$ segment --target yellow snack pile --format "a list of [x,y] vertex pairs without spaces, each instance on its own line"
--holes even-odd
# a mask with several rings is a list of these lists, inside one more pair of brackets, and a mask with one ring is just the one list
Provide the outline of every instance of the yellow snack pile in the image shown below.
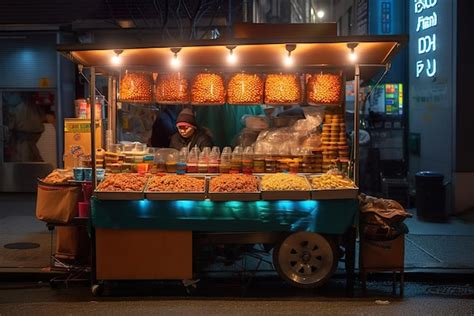
[[348,178],[346,178],[341,175],[327,174],[323,174],[323,175],[312,178],[312,185],[314,189],[334,189],[351,188],[355,188],[355,186],[353,182]]
[[308,183],[305,178],[294,174],[277,173],[273,174],[264,175],[261,182],[263,190],[269,191],[273,190],[278,191],[305,190],[309,190],[310,188]]

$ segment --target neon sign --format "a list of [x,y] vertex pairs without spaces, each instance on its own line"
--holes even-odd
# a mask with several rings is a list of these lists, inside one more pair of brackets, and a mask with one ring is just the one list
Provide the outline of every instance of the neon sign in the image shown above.
[[[414,0],[414,11],[416,19],[416,32],[419,37],[417,39],[417,51],[419,58],[416,62],[415,70],[417,79],[425,74],[428,77],[435,77],[437,70],[437,62],[433,53],[436,52],[437,46],[436,28],[438,24],[438,17],[436,11],[435,12],[439,0]],[[432,12],[427,12],[428,9]]]

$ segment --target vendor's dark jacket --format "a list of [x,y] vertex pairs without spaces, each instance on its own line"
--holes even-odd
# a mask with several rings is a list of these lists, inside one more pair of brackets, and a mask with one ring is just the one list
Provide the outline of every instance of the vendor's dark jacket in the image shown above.
[[170,147],[179,150],[184,147],[188,147],[190,149],[197,145],[201,151],[205,147],[212,147],[213,145],[212,139],[208,131],[204,129],[198,128],[191,137],[187,138],[183,138],[179,133],[175,133],[171,138]]

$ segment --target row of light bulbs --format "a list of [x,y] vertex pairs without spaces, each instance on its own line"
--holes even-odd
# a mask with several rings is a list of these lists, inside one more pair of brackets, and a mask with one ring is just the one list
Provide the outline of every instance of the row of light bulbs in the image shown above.
[[[296,44],[286,44],[285,49],[286,47],[287,54],[283,60],[283,64],[287,67],[291,67],[295,61],[292,56],[292,52],[296,49]],[[181,50],[180,47],[170,48],[173,55],[170,61],[171,67],[175,69],[179,69],[181,65],[181,61],[179,58],[178,54]],[[232,65],[236,64],[238,59],[234,51],[238,47],[234,45],[225,47],[229,50],[229,54],[227,56],[227,62]],[[355,49],[359,43],[348,43],[347,46],[349,50],[349,54],[348,57],[351,62],[355,62],[357,59],[357,55]],[[113,65],[121,65],[121,55],[123,52],[123,50],[114,50],[114,54],[112,57],[111,61]]]

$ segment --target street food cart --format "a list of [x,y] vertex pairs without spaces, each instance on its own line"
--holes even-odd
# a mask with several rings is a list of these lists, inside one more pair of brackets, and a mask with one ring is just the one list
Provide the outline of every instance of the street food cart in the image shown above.
[[[281,278],[295,286],[309,288],[319,286],[331,277],[340,259],[344,256],[347,275],[347,290],[353,290],[357,216],[358,212],[359,150],[359,97],[355,97],[353,118],[354,126],[348,171],[355,186],[337,189],[315,188],[314,183],[322,170],[297,170],[294,175],[307,181],[307,188],[265,190],[266,173],[256,172],[250,176],[257,182],[254,190],[236,192],[216,189],[214,182],[223,181],[227,183],[241,180],[242,175],[228,175],[222,180],[219,173],[191,173],[186,175],[202,179],[203,187],[199,192],[158,192],[149,190],[154,175],[144,179],[130,174],[125,182],[140,182],[138,189],[111,192],[98,188],[93,196],[90,223],[93,250],[92,267],[93,292],[97,294],[107,281],[124,280],[183,280],[185,285],[198,278],[199,268],[195,259],[204,246],[248,245],[263,244],[268,251],[273,250],[273,265]],[[339,37],[277,39],[261,40],[247,39],[235,41],[207,40],[167,44],[158,42],[115,46],[94,44],[58,47],[60,52],[90,70],[90,98],[95,99],[97,72],[109,77],[109,85],[107,134],[111,143],[115,143],[117,100],[141,103],[208,105],[217,106],[223,103],[258,104],[319,106],[326,110],[325,124],[343,126],[345,102],[345,80],[354,79],[354,95],[359,96],[360,82],[371,78],[388,67],[406,38],[393,36],[363,37]],[[140,86],[159,85],[160,79],[175,73],[179,65],[179,73],[186,73],[190,76],[188,97],[160,98],[158,88],[135,94],[127,90],[120,93],[123,69],[149,73],[138,81]],[[234,74],[250,74],[265,79],[265,84],[253,81],[250,86],[259,96],[247,102],[235,98],[236,94],[229,91]],[[294,78],[299,90],[298,95],[289,101],[285,99],[290,93],[282,88],[275,88],[276,96],[271,97],[271,86],[282,82],[289,77]],[[206,92],[195,86],[201,75],[210,76],[215,75],[228,85],[222,89],[219,82]],[[326,74],[337,80],[335,87],[322,82],[317,91],[311,94],[310,79]],[[92,183],[96,187],[96,153],[92,149]],[[327,146],[337,146],[340,139],[327,138]],[[92,148],[96,147],[93,129],[91,135]],[[343,136],[346,127],[337,132]],[[91,122],[96,121],[92,110]]]

